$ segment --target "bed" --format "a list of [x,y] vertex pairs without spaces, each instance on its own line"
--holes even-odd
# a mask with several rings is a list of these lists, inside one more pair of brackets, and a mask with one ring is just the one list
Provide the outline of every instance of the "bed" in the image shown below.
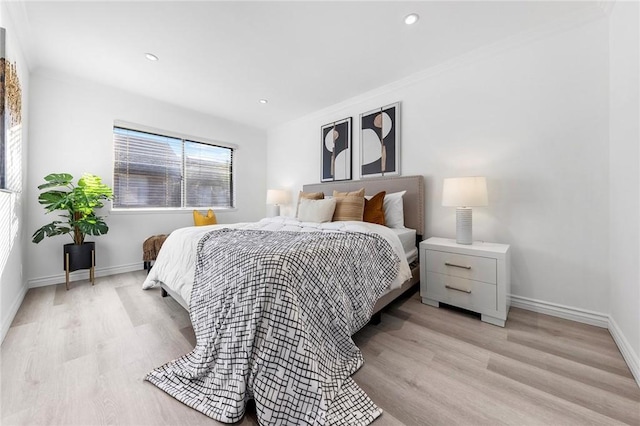
[[385,178],[374,178],[357,181],[349,181],[329,182],[317,184],[308,184],[303,186],[303,192],[323,192],[327,196],[332,195],[334,190],[344,192],[354,191],[364,187],[366,195],[371,196],[381,191],[392,193],[407,191],[403,197],[404,225],[407,229],[415,231],[415,257],[409,259],[411,271],[411,278],[406,281],[398,288],[384,294],[376,303],[373,310],[373,323],[380,322],[380,311],[400,296],[412,290],[419,281],[420,273],[417,248],[419,243],[423,238],[425,226],[425,192],[423,175],[407,176]]
[[406,261],[416,256],[415,245],[422,237],[424,226],[424,190],[421,176],[304,185],[304,192],[352,191],[364,187],[370,196],[384,189],[388,193],[404,191],[404,224],[415,231],[395,230],[379,225],[357,222],[306,223],[283,217],[264,219],[256,223],[186,228],[174,231],[163,247],[142,288],[159,285],[189,311],[197,343],[193,351],[152,371],[145,379],[183,403],[219,421],[231,423],[242,419],[247,400],[254,399],[260,424],[345,424],[368,425],[382,413],[350,377],[364,361],[351,336],[368,322],[370,317],[418,282],[418,263]]

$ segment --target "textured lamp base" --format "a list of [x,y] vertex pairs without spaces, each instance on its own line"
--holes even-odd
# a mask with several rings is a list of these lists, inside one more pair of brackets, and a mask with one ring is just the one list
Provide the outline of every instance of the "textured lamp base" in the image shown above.
[[461,244],[469,245],[473,243],[472,234],[472,209],[464,207],[458,207],[456,210],[456,243]]

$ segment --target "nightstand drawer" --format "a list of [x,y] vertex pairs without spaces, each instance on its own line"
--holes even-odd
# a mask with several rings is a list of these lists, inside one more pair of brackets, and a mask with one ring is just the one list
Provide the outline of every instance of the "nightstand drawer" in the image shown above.
[[431,250],[426,250],[426,270],[428,271],[451,276],[493,284],[497,283],[496,264],[496,259]]
[[479,312],[495,311],[497,308],[497,297],[496,286],[491,284],[428,271],[427,274],[427,282],[426,297],[435,300],[448,304],[465,308]]

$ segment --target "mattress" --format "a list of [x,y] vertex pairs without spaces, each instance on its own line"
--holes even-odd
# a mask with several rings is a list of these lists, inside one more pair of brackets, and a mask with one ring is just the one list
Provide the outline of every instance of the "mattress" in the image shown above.
[[413,262],[417,258],[418,252],[416,245],[416,230],[408,228],[392,228],[391,230],[397,235],[401,243],[408,263]]

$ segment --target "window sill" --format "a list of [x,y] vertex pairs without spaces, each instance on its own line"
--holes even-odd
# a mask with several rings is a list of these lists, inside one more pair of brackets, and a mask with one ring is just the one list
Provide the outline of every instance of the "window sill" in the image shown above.
[[236,207],[228,208],[219,208],[204,207],[200,208],[165,208],[161,209],[155,208],[118,209],[109,209],[109,215],[137,215],[142,214],[146,215],[151,214],[192,214],[193,210],[206,211],[211,208],[216,214],[221,213],[234,212],[238,210]]
[[0,193],[13,194],[19,194],[21,191],[13,189],[5,188],[1,188],[0,191]]

